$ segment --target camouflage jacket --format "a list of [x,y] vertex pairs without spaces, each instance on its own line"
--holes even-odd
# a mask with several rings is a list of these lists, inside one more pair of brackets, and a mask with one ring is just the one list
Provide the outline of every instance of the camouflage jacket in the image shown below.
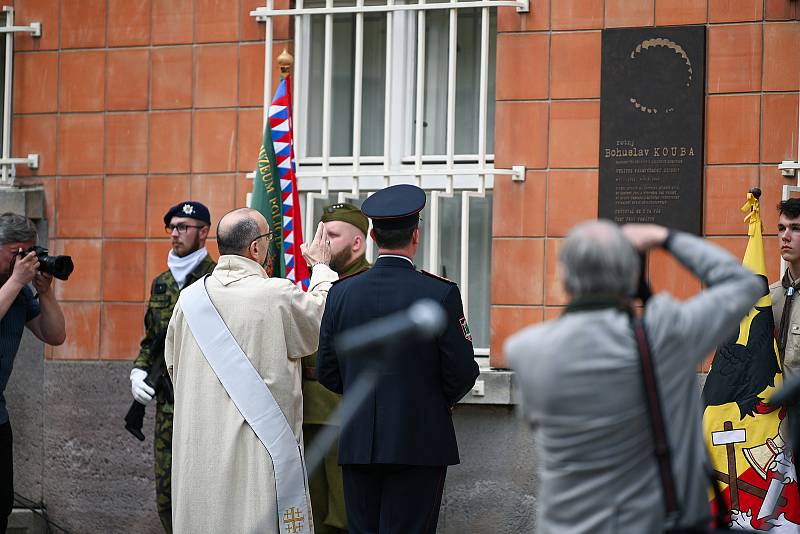
[[[329,390],[316,381],[316,353],[302,358],[303,374],[302,390],[303,394],[303,424],[320,424],[331,423],[328,419],[340,402],[341,396]],[[341,277],[351,276],[365,271],[370,268],[369,262],[362,256],[347,268]]]
[[[149,371],[154,362],[151,353],[151,348],[154,339],[166,331],[171,316],[179,295],[180,289],[171,272],[167,270],[156,277],[151,284],[150,297],[144,318],[145,334],[140,344],[140,352],[134,363],[134,367]],[[201,262],[187,277],[184,287],[188,286],[206,274],[212,272],[216,265],[211,256],[206,256]],[[167,402],[163,391],[159,391],[157,395],[157,401],[164,411],[172,413],[172,403]]]

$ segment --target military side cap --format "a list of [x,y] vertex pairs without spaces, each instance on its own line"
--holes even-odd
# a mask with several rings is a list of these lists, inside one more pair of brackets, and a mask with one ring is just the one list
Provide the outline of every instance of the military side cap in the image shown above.
[[414,185],[403,184],[389,187],[375,193],[365,200],[361,208],[362,212],[373,221],[374,227],[387,230],[411,228],[419,223],[419,212],[424,208],[426,201],[425,191]]
[[200,202],[192,201],[185,201],[177,204],[169,209],[164,216],[164,221],[165,225],[168,225],[173,217],[186,217],[195,219],[204,222],[209,225],[211,224],[210,213],[207,207]]
[[348,223],[359,229],[363,234],[367,235],[369,226],[369,222],[367,218],[358,207],[348,203],[337,203],[323,208],[323,214],[321,220],[323,223],[333,221],[340,221]]

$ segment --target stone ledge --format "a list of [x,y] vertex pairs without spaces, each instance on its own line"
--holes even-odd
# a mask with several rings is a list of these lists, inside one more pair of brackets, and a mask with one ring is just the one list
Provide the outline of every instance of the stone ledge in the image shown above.
[[44,189],[41,187],[32,187],[22,188],[13,187],[9,188],[0,188],[0,213],[11,212],[23,215],[35,220],[45,218],[45,202]]
[[[516,384],[514,378],[514,372],[509,370],[495,369],[482,367],[480,370],[480,375],[476,381],[476,385],[483,380],[484,396],[476,395],[474,389],[466,394],[459,402],[459,404],[480,405],[505,405],[509,406],[518,404],[515,395]],[[698,392],[702,392],[703,386],[707,377],[707,373],[697,372]]]
[[[46,525],[41,516],[28,509],[20,508],[14,508],[9,518],[7,534],[44,534],[46,531]],[[41,508],[35,511],[42,513]]]
[[[509,370],[497,370],[489,368],[480,368],[480,375],[476,381],[476,388],[469,392],[459,402],[459,404],[494,405],[513,405],[517,404],[514,397],[514,387],[515,383],[513,379],[514,373]],[[475,390],[482,381],[483,385],[483,395],[477,395]]]

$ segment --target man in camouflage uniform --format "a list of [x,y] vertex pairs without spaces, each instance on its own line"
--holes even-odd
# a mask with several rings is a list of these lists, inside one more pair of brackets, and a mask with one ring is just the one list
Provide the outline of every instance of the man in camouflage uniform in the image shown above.
[[[154,438],[154,457],[157,505],[157,510],[166,532],[172,533],[171,508],[171,458],[173,403],[170,388],[161,387],[156,393],[144,380],[154,363],[154,341],[160,338],[162,342],[181,289],[188,286],[214,269],[216,264],[208,254],[205,245],[211,223],[209,209],[199,202],[187,201],[173,206],[164,216],[165,229],[172,239],[172,248],[168,256],[168,270],[158,275],[152,282],[150,298],[144,319],[145,335],[141,342],[141,348],[130,375],[134,400],[146,405],[156,395],[157,399]],[[163,361],[163,347],[157,347],[155,351]],[[165,368],[162,380],[169,380]]]
[[[366,236],[370,222],[357,207],[345,202],[325,207],[322,219],[328,233],[331,247],[330,267],[340,275],[340,279],[365,271],[370,265],[366,258]],[[310,477],[309,488],[315,520],[314,525],[316,534],[341,534],[347,532],[347,527],[341,468],[338,464],[338,448],[335,444],[326,456],[323,465]],[[304,442],[307,448],[326,424],[330,424],[329,417],[337,406],[341,397],[322,386],[316,379],[316,354],[303,358],[303,402],[304,406],[303,423]]]

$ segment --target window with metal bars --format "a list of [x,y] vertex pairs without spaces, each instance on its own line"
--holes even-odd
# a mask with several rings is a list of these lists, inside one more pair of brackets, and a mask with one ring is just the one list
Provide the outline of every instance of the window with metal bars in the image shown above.
[[[392,21],[395,33],[406,37],[388,59],[386,51],[387,17],[380,13],[366,13],[363,24],[363,76],[361,102],[361,147],[362,162],[376,162],[388,158],[392,163],[413,162],[414,151],[415,101],[409,98],[416,86],[414,63],[415,55],[407,52],[416,45],[417,18],[413,12],[396,13]],[[477,160],[480,86],[480,9],[457,10],[456,75],[454,152],[460,162]],[[427,12],[425,27],[425,87],[423,100],[423,156],[425,161],[444,161],[447,148],[448,46],[449,18],[446,10]],[[330,156],[342,163],[353,155],[352,139],[354,108],[354,67],[356,14],[344,13],[333,16],[331,111],[331,137]],[[323,91],[312,89],[323,87],[325,31],[325,15],[313,15],[301,38],[309,43],[304,60],[308,70],[303,89],[306,111],[303,127],[305,152],[301,155],[309,164],[322,156],[322,129],[313,126],[322,124]],[[494,109],[496,10],[492,8],[489,19],[486,151],[491,155],[494,145]],[[399,128],[385,129],[386,105],[397,110],[408,109],[409,113],[399,113]],[[391,102],[384,99],[388,60],[392,71],[390,75],[397,90],[391,92]],[[388,153],[384,153],[384,133],[389,134]]]
[[[459,283],[478,356],[489,356],[489,336],[492,194],[495,176],[517,174],[521,171],[493,168],[496,6],[517,5],[523,2],[492,0],[457,2],[428,2],[297,0],[294,9],[279,11],[266,7],[251,13],[264,19],[280,13],[295,16],[294,116],[298,182],[307,236],[326,204],[348,201],[359,204],[372,192],[397,183],[414,183],[427,191],[429,201],[421,215],[422,242],[416,259],[418,266]],[[266,61],[271,61],[271,30],[267,26]],[[374,245],[369,240],[368,254],[374,259]]]

